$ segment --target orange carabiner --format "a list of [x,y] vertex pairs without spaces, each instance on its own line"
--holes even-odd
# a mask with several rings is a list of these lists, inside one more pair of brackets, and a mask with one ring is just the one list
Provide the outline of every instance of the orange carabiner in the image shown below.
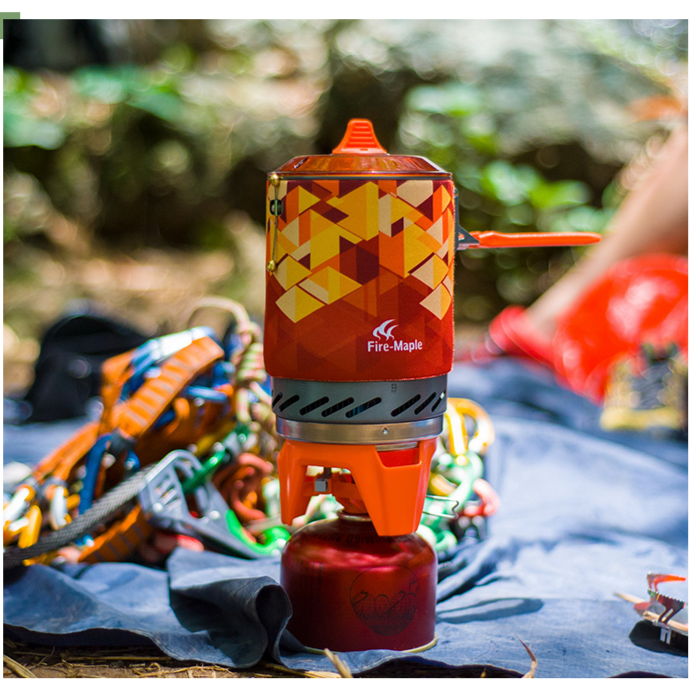
[[33,545],[38,539],[42,523],[42,513],[40,509],[37,505],[33,505],[28,511],[26,517],[28,521],[27,525],[22,530],[19,536],[18,546],[23,549]]

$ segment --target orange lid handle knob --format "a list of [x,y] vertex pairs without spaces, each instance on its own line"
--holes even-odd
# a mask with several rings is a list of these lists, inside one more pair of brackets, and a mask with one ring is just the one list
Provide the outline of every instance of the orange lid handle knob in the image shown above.
[[374,132],[372,123],[368,120],[364,119],[353,119],[349,121],[344,137],[337,147],[333,150],[333,154],[377,155],[384,154],[388,152],[381,146],[376,137]]

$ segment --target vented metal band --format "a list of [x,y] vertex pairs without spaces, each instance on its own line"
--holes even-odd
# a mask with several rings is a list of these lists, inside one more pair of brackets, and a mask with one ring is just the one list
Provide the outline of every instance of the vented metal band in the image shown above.
[[375,445],[379,447],[396,444],[403,442],[416,441],[437,437],[442,432],[443,416],[419,421],[383,424],[338,424],[301,422],[277,418],[276,423],[277,432],[284,438],[314,443],[353,444]]
[[332,382],[272,378],[273,410],[279,419],[329,425],[360,425],[381,424],[392,425],[442,417],[446,409],[447,375],[437,377],[394,381]]

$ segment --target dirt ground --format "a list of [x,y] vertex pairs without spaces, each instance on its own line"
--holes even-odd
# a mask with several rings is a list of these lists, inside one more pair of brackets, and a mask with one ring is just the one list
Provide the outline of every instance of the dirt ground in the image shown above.
[[[60,648],[28,645],[4,638],[4,657],[3,678],[146,678],[150,677],[195,678],[335,678],[352,677],[347,667],[335,654],[332,672],[303,672],[264,661],[249,669],[239,670],[214,665],[173,660],[154,647],[114,648],[85,647],[81,648]],[[457,669],[431,666],[401,661],[390,662],[354,676],[368,678],[480,678],[533,676],[537,662],[532,657],[532,670],[526,675],[503,668],[491,666],[472,665]]]

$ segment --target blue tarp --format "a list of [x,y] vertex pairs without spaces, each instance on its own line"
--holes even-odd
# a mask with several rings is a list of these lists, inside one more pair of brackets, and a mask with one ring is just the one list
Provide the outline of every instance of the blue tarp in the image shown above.
[[[384,650],[340,654],[355,674],[395,658],[450,666],[493,665],[525,673],[531,662],[521,642],[529,646],[538,660],[537,677],[608,677],[631,672],[679,677],[687,677],[687,649],[660,643],[658,629],[641,620],[630,603],[615,596],[615,591],[646,598],[646,574],[650,571],[687,575],[687,441],[657,440],[645,434],[602,432],[598,426],[599,408],[556,384],[548,370],[503,358],[482,367],[458,365],[451,375],[450,394],[479,401],[490,414],[498,434],[485,459],[486,477],[501,497],[501,509],[491,518],[485,540],[467,539],[441,564],[437,611],[437,645],[416,655]],[[48,645],[123,645],[154,643],[173,658],[208,662],[231,667],[249,667],[263,657],[304,670],[333,670],[327,658],[305,652],[285,629],[290,604],[279,583],[278,561],[249,561],[210,552],[176,550],[163,570],[128,563],[88,565],[35,566],[4,574],[4,631],[14,639]],[[78,421],[53,425],[5,427],[5,459],[34,462],[74,430]],[[686,588],[668,593],[686,599]]]

